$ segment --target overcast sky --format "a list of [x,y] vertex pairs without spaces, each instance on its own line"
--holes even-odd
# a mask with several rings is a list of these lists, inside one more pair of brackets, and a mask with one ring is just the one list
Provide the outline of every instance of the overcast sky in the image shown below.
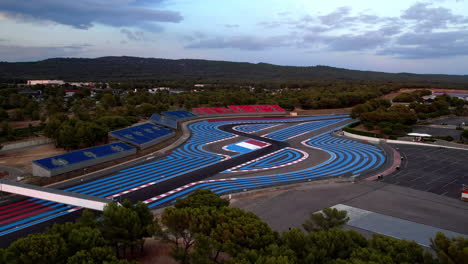
[[177,59],[190,58],[271,63],[275,64],[304,66],[325,65],[344,68],[393,72],[468,74],[468,0],[408,1],[402,0],[382,1],[356,0],[146,0],[0,0],[0,61],[29,61],[55,57],[70,57],[135,56]]

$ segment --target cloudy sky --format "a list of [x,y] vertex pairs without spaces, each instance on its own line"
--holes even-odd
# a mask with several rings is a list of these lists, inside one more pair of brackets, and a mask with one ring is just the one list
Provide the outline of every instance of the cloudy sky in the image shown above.
[[358,0],[237,0],[233,1],[213,0],[0,0],[0,61],[28,61],[54,57],[68,57],[135,56],[177,59],[190,58],[271,63],[283,65],[326,65],[343,68],[397,72],[468,74],[468,0],[407,1],[403,0],[382,1]]

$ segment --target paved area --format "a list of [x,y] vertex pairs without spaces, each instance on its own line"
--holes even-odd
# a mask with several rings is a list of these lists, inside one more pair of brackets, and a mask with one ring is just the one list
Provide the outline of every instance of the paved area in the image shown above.
[[391,145],[399,150],[403,158],[400,170],[385,177],[384,182],[408,187],[419,190],[431,192],[441,195],[459,199],[462,184],[468,184],[468,151],[464,150],[458,150],[432,147],[428,147],[409,145]]
[[[262,176],[275,174],[279,174],[303,170],[320,164],[324,162],[330,158],[330,154],[324,151],[304,146],[301,142],[331,130],[336,129],[346,124],[354,122],[351,120],[347,120],[317,130],[311,131],[302,135],[286,141],[285,145],[306,152],[308,155],[307,159],[289,166],[267,169],[258,171],[254,171],[223,173],[222,172],[212,176],[208,179],[220,179],[230,177],[242,178],[243,177]],[[299,123],[290,123],[284,125],[278,126],[262,131],[256,133],[252,133],[252,135],[264,134],[298,124]]]
[[468,235],[468,204],[461,201],[431,193],[415,190],[408,188],[379,182],[339,183],[324,182],[320,182],[299,184],[281,188],[265,190],[236,196],[231,200],[231,205],[251,211],[268,223],[276,230],[283,231],[293,227],[300,227],[308,218],[311,213],[339,204],[345,205],[413,222]]
[[423,126],[414,126],[413,129],[413,133],[424,133],[429,134],[435,137],[439,136],[440,137],[446,136],[450,136],[455,140],[460,140],[462,131],[460,130],[456,130],[456,128],[454,127],[445,128],[441,127]]
[[468,125],[468,116],[463,116],[459,117],[455,117],[439,118],[436,120],[431,121],[431,123],[438,124],[456,125],[455,126],[462,124],[460,123],[464,122]]
[[413,222],[406,220],[357,208],[341,204],[331,207],[340,210],[344,210],[348,212],[348,216],[350,219],[347,225],[353,227],[388,236],[399,239],[412,240],[425,247],[430,247],[431,241],[430,243],[431,238],[435,237],[438,232],[441,232],[445,234],[449,237],[457,237],[462,236],[468,238],[468,235],[465,235],[447,230]]
[[222,148],[226,146],[247,140],[250,138],[239,136],[233,138],[225,140],[220,141],[212,144],[209,144],[202,146],[203,149],[210,152],[216,153],[227,156],[234,156],[240,153],[233,152],[224,149]]

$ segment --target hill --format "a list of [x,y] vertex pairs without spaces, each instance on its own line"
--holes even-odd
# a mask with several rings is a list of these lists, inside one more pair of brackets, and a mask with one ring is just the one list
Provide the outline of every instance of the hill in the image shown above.
[[468,83],[468,75],[415,74],[407,73],[400,73],[396,74],[390,73],[352,70],[323,66],[298,67],[294,66],[281,66],[263,63],[258,64],[237,62],[184,59],[176,60],[149,58],[125,57],[104,57],[92,59],[82,58],[56,58],[33,62],[0,62],[0,78],[8,79],[12,78],[19,79],[63,79],[69,81],[108,81],[131,80],[192,80],[196,81],[217,80],[284,81],[353,80],[398,81],[405,82],[433,82]]

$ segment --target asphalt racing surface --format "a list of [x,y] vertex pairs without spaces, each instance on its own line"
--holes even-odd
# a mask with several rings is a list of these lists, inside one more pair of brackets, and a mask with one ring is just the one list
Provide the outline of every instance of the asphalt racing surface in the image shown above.
[[[327,177],[344,176],[357,176],[363,173],[377,171],[387,159],[384,151],[378,147],[331,135],[333,131],[353,121],[345,115],[308,117],[223,119],[196,122],[189,125],[192,135],[184,144],[164,157],[124,169],[118,172],[64,189],[68,191],[119,200],[125,198],[134,201],[143,200],[151,209],[166,205],[198,188],[206,188],[220,194],[237,192],[249,189],[261,188],[295,182],[300,182]],[[29,233],[41,231],[55,223],[73,220],[81,214],[81,208],[35,199],[27,199],[0,207],[0,246],[4,247],[16,239]]]

